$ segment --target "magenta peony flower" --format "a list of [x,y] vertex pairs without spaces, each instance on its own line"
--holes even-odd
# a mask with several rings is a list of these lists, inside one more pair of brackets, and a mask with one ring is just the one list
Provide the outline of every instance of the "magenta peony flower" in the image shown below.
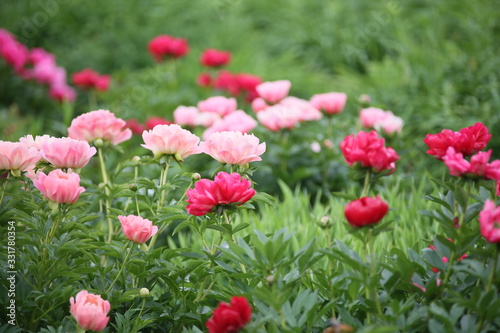
[[259,144],[259,139],[253,135],[245,134],[238,131],[215,132],[205,141],[200,143],[200,147],[203,152],[211,156],[216,160],[224,164],[234,164],[243,165],[255,161],[259,161],[263,160],[259,156],[265,152],[266,148],[266,144],[264,143]]
[[237,102],[235,98],[227,98],[223,96],[215,96],[207,99],[198,103],[198,107],[200,111],[205,112],[213,112],[218,114],[223,117],[235,111],[237,107]]
[[347,100],[347,96],[345,93],[331,92],[330,93],[316,94],[311,97],[310,102],[316,109],[323,111],[328,114],[337,114],[341,112],[344,108]]
[[488,242],[495,243],[500,243],[500,208],[495,207],[495,203],[491,200],[487,199],[482,210],[479,214],[480,231],[482,235]]
[[209,128],[203,133],[203,139],[207,141],[211,134],[218,132],[231,131],[238,131],[242,133],[247,133],[254,129],[257,125],[257,121],[242,110],[237,110],[232,113],[217,121]]
[[151,221],[147,219],[143,219],[142,217],[133,215],[123,216],[119,215],[118,218],[121,223],[122,227],[122,231],[126,238],[136,243],[140,244],[144,243],[149,240],[152,236],[158,232],[158,226],[153,226]]
[[51,171],[47,176],[44,172],[38,172],[38,179],[33,180],[34,185],[42,194],[48,200],[59,203],[73,203],[77,201],[81,193],[86,190],[80,186],[80,178],[78,174],[70,172],[71,173],[66,173],[59,169]]
[[23,171],[27,169],[30,165],[34,165],[41,157],[37,149],[20,142],[15,142],[1,141],[0,139],[0,170],[10,170]]
[[40,154],[44,160],[50,163],[57,168],[66,168],[79,169],[84,167],[89,161],[92,156],[96,154],[96,148],[91,146],[85,141],[68,138],[51,138],[44,141],[42,145],[42,149],[40,150]]
[[396,151],[390,147],[385,147],[385,141],[383,138],[379,138],[376,131],[366,132],[361,131],[355,136],[352,134],[344,138],[340,145],[343,155],[347,163],[352,166],[358,162],[361,167],[370,168],[376,172],[380,172],[386,170],[393,172],[395,171],[395,163],[399,158],[399,157]]
[[257,86],[256,90],[259,96],[263,98],[267,102],[273,104],[277,103],[287,96],[291,87],[291,82],[287,80],[278,80],[280,81],[266,82],[262,83]]
[[77,86],[83,89],[95,89],[101,91],[105,91],[108,89],[111,79],[111,75],[101,75],[95,71],[86,67],[82,71],[74,73],[72,77],[73,83]]
[[230,62],[231,58],[231,53],[229,52],[222,51],[215,49],[206,49],[202,54],[200,58],[200,62],[203,66],[210,67],[219,67],[227,65]]
[[490,150],[486,152],[480,152],[474,155],[470,158],[470,162],[463,158],[463,153],[457,153],[453,147],[448,147],[446,154],[442,158],[442,159],[449,170],[451,175],[459,177],[464,176],[470,178],[477,178],[492,179],[500,181],[500,160],[496,160],[488,164],[492,151]]
[[351,226],[359,228],[364,226],[378,223],[386,214],[389,208],[388,204],[377,195],[375,198],[371,197],[364,197],[353,201],[346,205],[345,208],[344,213],[347,220]]
[[83,140],[89,142],[89,143],[97,139],[101,139],[109,142],[114,145],[116,145],[131,138],[133,132],[128,128],[126,128],[126,122],[120,118],[116,118],[114,114],[107,110],[96,110],[81,115],[73,119],[72,123],[68,129],[69,137],[75,139]]
[[186,55],[189,51],[189,47],[186,39],[176,38],[172,36],[166,35],[159,35],[151,40],[148,45],[148,49],[151,54],[157,62],[161,62],[167,58],[180,58]]
[[155,156],[166,155],[173,155],[178,161],[182,161],[187,157],[191,155],[201,153],[202,151],[198,144],[200,142],[200,138],[176,124],[170,125],[157,125],[152,130],[143,132],[143,139],[146,144],[142,144],[143,147],[152,151]]
[[69,86],[65,83],[61,84],[51,85],[49,92],[49,97],[61,103],[64,102],[73,102],[76,98],[76,93],[74,89]]
[[222,302],[219,305],[214,311],[212,317],[207,321],[206,326],[209,333],[238,333],[251,319],[252,310],[245,297],[232,297],[230,304]]
[[251,181],[246,179],[242,179],[240,174],[236,173],[229,174],[225,172],[219,172],[213,181],[206,179],[202,179],[195,184],[195,188],[187,190],[188,204],[186,207],[188,213],[197,216],[201,216],[216,210],[217,206],[241,205],[249,200],[255,195],[256,191],[251,186]]
[[181,125],[189,126],[193,127],[196,126],[196,120],[198,115],[200,111],[195,107],[178,106],[174,111],[173,114],[174,119],[174,123]]
[[81,290],[76,296],[76,298],[70,297],[70,311],[80,327],[85,330],[91,330],[97,332],[104,330],[109,321],[109,317],[106,316],[110,310],[110,303],[107,301],[102,299],[101,296],[89,293],[85,290]]

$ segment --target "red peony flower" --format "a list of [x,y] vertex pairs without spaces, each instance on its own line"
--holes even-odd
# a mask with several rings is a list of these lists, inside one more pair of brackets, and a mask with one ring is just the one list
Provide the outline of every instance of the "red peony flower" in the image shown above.
[[147,130],[150,130],[154,128],[155,126],[160,125],[170,125],[173,123],[167,119],[160,117],[151,117],[147,119],[145,125]]
[[200,61],[203,66],[210,67],[219,67],[227,65],[230,62],[231,58],[231,53],[229,52],[222,51],[215,49],[206,49],[202,54],[200,58]]
[[255,195],[256,191],[251,186],[251,181],[246,179],[242,179],[240,174],[236,173],[229,174],[225,172],[219,172],[213,181],[206,179],[202,179],[195,184],[195,188],[187,190],[188,204],[186,207],[188,213],[197,216],[201,216],[214,211],[217,206],[240,205],[248,201]]
[[148,49],[151,54],[157,62],[161,62],[167,57],[175,58],[179,58],[185,56],[189,51],[189,47],[186,39],[176,38],[172,36],[166,35],[159,35],[151,40],[148,45]]
[[388,204],[377,195],[375,198],[371,197],[364,197],[353,201],[346,205],[344,212],[346,218],[350,225],[354,227],[362,227],[364,226],[378,223],[386,214],[389,208]]
[[213,84],[213,80],[209,73],[200,73],[198,77],[197,78],[197,82],[198,86],[203,87],[209,87]]
[[214,311],[212,317],[207,321],[206,326],[208,329],[209,333],[237,333],[250,321],[252,310],[245,297],[232,297],[230,304],[222,302],[219,305]]
[[111,75],[101,75],[92,69],[86,68],[79,72],[74,73],[72,77],[73,83],[83,89],[95,89],[101,91],[106,91],[109,87],[111,79]]

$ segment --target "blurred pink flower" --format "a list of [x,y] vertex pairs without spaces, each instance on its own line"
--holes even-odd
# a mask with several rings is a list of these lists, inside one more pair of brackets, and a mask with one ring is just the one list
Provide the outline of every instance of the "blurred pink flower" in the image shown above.
[[379,133],[382,129],[385,133],[390,134],[397,133],[401,133],[404,123],[403,119],[394,115],[391,111],[387,111],[385,119],[383,119],[375,123],[374,127]]
[[76,93],[73,88],[72,88],[64,83],[62,84],[52,85],[50,88],[49,93],[49,97],[59,102],[67,101],[68,102],[73,102],[76,98]]
[[89,143],[85,141],[68,138],[49,138],[43,142],[40,154],[44,160],[50,163],[57,168],[66,168],[79,169],[87,165],[91,157],[96,154],[96,147],[90,147]]
[[367,108],[360,111],[360,119],[363,126],[363,127],[368,128],[374,128],[377,123],[385,119],[387,115],[385,111],[379,108],[371,107]]
[[488,242],[493,243],[500,243],[500,208],[496,207],[494,201],[487,199],[482,210],[479,214],[480,231],[482,235]]
[[155,234],[159,231],[157,226],[153,226],[151,221],[143,218],[139,216],[132,215],[124,216],[121,215],[117,217],[121,223],[123,233],[127,239],[139,244],[145,243],[147,241]]
[[291,82],[288,80],[280,80],[278,81],[266,82],[259,84],[256,88],[257,93],[261,97],[267,102],[273,104],[277,103],[288,95],[289,91],[291,87]]
[[347,100],[347,96],[345,93],[333,92],[328,93],[318,94],[311,96],[310,103],[317,109],[323,111],[328,114],[337,114],[341,112],[344,108]]
[[260,155],[264,153],[266,149],[266,143],[259,143],[259,139],[253,135],[245,134],[238,131],[215,132],[205,141],[200,143],[200,147],[203,152],[211,156],[216,160],[224,164],[232,164],[245,165],[248,163],[255,161],[261,161]]
[[178,124],[172,124],[170,125],[158,125],[149,131],[144,131],[142,136],[145,144],[142,144],[143,147],[152,151],[155,156],[159,156],[164,154],[169,155],[174,155],[177,161],[183,161],[186,157],[203,152],[198,144],[201,139],[189,131],[181,128]]
[[174,111],[173,113],[174,123],[181,125],[193,127],[196,126],[196,120],[198,115],[200,111],[195,107],[178,106]]
[[257,121],[245,112],[241,110],[237,110],[232,113],[217,121],[209,128],[203,133],[203,139],[206,140],[210,137],[211,134],[216,132],[233,131],[238,131],[242,133],[247,133],[254,129],[257,125]]
[[241,205],[249,200],[255,195],[256,191],[251,186],[251,181],[243,178],[237,173],[233,173],[229,174],[225,172],[219,172],[215,177],[214,181],[206,179],[202,179],[195,183],[195,188],[187,190],[187,202],[189,203],[186,207],[188,213],[197,216],[201,216],[214,211],[219,206]]
[[131,118],[126,120],[126,127],[130,129],[131,130],[133,134],[138,134],[142,135],[142,133],[146,130],[146,126],[143,124],[139,123],[137,119],[133,118]]
[[68,133],[70,138],[82,140],[89,142],[89,143],[97,139],[101,139],[109,142],[114,145],[116,145],[131,138],[133,132],[128,128],[126,128],[126,122],[107,110],[96,110],[81,115],[73,119],[69,128],[68,129]]
[[299,115],[298,120],[302,122],[305,121],[311,121],[318,120],[322,118],[322,113],[317,109],[308,101],[291,96],[287,96],[278,103],[284,106],[298,109],[300,111]]
[[394,173],[396,167],[395,163],[399,158],[399,157],[396,151],[390,147],[385,147],[385,141],[383,138],[379,138],[376,131],[366,132],[361,131],[355,136],[352,134],[344,138],[340,145],[344,157],[347,163],[351,166],[357,163],[363,167],[371,169],[376,172],[387,170]]
[[15,142],[1,141],[0,139],[0,170],[15,170],[22,171],[26,170],[29,166],[35,164],[41,157],[37,149],[20,142]]
[[215,49],[206,49],[202,54],[200,58],[200,61],[203,66],[212,67],[219,67],[227,65],[230,62],[231,58],[231,54],[230,52],[222,51]]
[[195,120],[195,125],[198,126],[207,127],[207,128],[213,125],[213,124],[221,119],[221,117],[219,114],[212,112],[199,112],[196,117]]
[[291,129],[295,127],[298,123],[301,115],[301,111],[297,107],[280,105],[279,104],[268,107],[264,110],[257,113],[257,117],[260,123],[267,128],[272,131],[279,131],[283,129]]
[[101,296],[89,293],[85,290],[81,290],[76,296],[76,298],[70,297],[70,311],[80,327],[85,330],[91,330],[97,332],[104,330],[109,321],[109,317],[106,316],[110,310],[110,303],[107,301],[102,299]]
[[448,147],[446,154],[442,159],[449,170],[451,175],[459,177],[464,176],[470,178],[476,178],[493,179],[499,182],[500,178],[500,160],[496,160],[490,163],[488,163],[492,153],[492,150],[484,152],[479,152],[470,158],[470,162],[465,159],[464,158],[462,153],[457,153],[454,147]]
[[38,179],[33,180],[34,185],[42,194],[48,200],[59,203],[73,203],[77,201],[81,193],[86,190],[80,186],[80,178],[78,174],[72,172],[66,173],[59,169],[51,171],[47,176],[44,172],[38,172]]
[[172,124],[172,122],[165,118],[157,116],[152,116],[154,117],[150,117],[146,120],[145,125],[147,130],[151,130],[152,129],[158,125],[168,125]]
[[13,35],[6,30],[0,29],[1,34],[0,39],[0,57],[4,59],[18,74],[22,73],[26,64],[28,63],[29,57],[29,51],[27,47],[23,44],[17,41]]
[[111,79],[111,75],[101,75],[95,71],[89,68],[86,68],[81,71],[74,73],[72,76],[73,83],[77,86],[83,89],[95,89],[101,91],[105,91],[108,89]]
[[269,106],[262,97],[258,97],[254,99],[251,104],[252,108],[253,109],[255,113],[257,113],[261,111],[266,109]]
[[212,86],[213,82],[213,80],[210,74],[208,73],[200,73],[197,78],[197,84],[201,87],[208,87]]
[[29,147],[32,147],[37,149],[38,151],[42,149],[42,145],[45,141],[54,137],[51,136],[46,134],[47,135],[38,136],[34,137],[31,135],[27,135],[19,139],[19,141]]
[[215,96],[207,99],[198,103],[198,109],[203,112],[213,112],[218,114],[223,117],[235,111],[237,107],[237,102],[235,98],[227,98],[223,96]]

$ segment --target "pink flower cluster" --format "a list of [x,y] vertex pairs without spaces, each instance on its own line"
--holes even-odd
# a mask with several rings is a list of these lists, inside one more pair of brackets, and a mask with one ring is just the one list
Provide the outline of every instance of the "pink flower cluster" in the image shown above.
[[479,215],[480,230],[482,235],[488,242],[495,243],[500,243],[500,208],[495,206],[495,203],[491,200],[487,199],[485,203],[483,208]]
[[71,297],[70,300],[70,311],[80,327],[84,330],[91,330],[97,332],[104,330],[108,323],[110,318],[106,315],[110,312],[110,303],[107,301],[102,299],[101,296],[89,293],[84,289],[77,294],[75,298]]
[[151,54],[154,58],[156,62],[160,62],[166,59],[173,58],[180,58],[186,55],[189,51],[189,46],[186,39],[181,38],[177,38],[169,35],[159,35],[151,40],[148,45],[148,49]]
[[101,75],[92,69],[86,68],[79,72],[74,73],[72,76],[72,80],[75,85],[83,89],[94,89],[100,91],[104,91],[108,90],[111,79],[111,75]]
[[232,73],[226,70],[222,70],[218,72],[217,76],[214,76],[208,73],[202,73],[198,76],[197,83],[199,86],[225,91],[234,97],[237,97],[243,95],[244,99],[249,102],[253,101],[258,96],[257,93],[256,88],[262,81],[260,77],[251,74],[243,73]]
[[351,166],[357,164],[364,168],[369,168],[376,172],[388,171],[391,173],[395,171],[395,163],[399,158],[397,153],[392,147],[385,147],[385,140],[379,137],[376,131],[366,132],[361,131],[355,136],[352,134],[344,138],[340,145],[341,150],[346,161]]
[[233,206],[243,204],[252,198],[256,192],[251,186],[253,184],[249,180],[242,178],[240,174],[236,173],[229,174],[225,172],[219,172],[215,177],[214,181],[207,179],[201,179],[195,184],[195,188],[187,190],[187,202],[189,203],[186,207],[188,213],[197,216],[201,216],[214,211],[219,207]]
[[451,175],[459,177],[490,179],[500,181],[500,160],[496,160],[489,163],[492,151],[482,151],[486,146],[491,137],[486,126],[481,123],[476,123],[475,125],[462,129],[458,132],[451,131],[446,129],[437,134],[428,134],[424,140],[428,147],[427,153],[443,161],[449,170]]
[[38,83],[49,86],[49,97],[59,101],[67,101],[72,102],[76,97],[75,91],[66,84],[66,73],[65,69],[56,65],[55,56],[40,48],[35,48],[30,50],[23,44],[17,41],[11,33],[4,29],[0,29],[0,57],[4,59],[6,63],[10,65],[19,76],[26,80],[33,79]]
[[401,133],[404,123],[402,118],[396,116],[390,111],[385,111],[381,109],[373,107],[369,107],[360,111],[360,118],[362,125],[366,128],[371,128],[375,129],[379,132],[383,130],[386,134]]

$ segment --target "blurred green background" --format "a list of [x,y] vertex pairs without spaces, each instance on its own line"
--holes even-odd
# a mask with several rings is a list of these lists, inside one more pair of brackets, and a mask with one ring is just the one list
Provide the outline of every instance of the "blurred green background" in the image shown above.
[[[233,59],[228,69],[233,72],[245,72],[259,75],[266,81],[285,79],[292,80],[291,95],[307,99],[313,94],[334,91],[346,92],[350,98],[342,117],[350,127],[338,128],[339,135],[334,141],[335,145],[346,135],[356,130],[355,121],[358,115],[357,96],[368,93],[374,105],[393,112],[405,120],[403,135],[393,144],[402,157],[402,170],[411,173],[416,169],[428,169],[437,163],[431,158],[422,156],[426,149],[422,141],[426,133],[434,133],[446,128],[457,130],[480,121],[486,124],[494,135],[488,147],[496,150],[496,157],[500,156],[499,122],[500,30],[500,8],[497,1],[417,0],[387,1],[233,0],[151,1],[129,0],[53,0],[25,1],[5,0],[0,2],[0,25],[13,33],[30,48],[42,47],[57,56],[58,65],[65,67],[69,74],[87,67],[113,76],[112,89],[99,96],[100,107],[109,109],[120,117],[144,120],[150,115],[159,115],[169,118],[178,105],[194,105],[211,94],[195,85],[196,77],[203,69],[198,60],[200,54],[206,47],[232,51]],[[61,134],[53,124],[60,121],[60,106],[46,98],[45,90],[16,78],[4,63],[0,63],[0,133],[2,139],[15,140],[26,134]],[[191,48],[188,57],[178,60],[176,67],[178,82],[174,90],[165,77],[166,68],[155,64],[147,50],[147,42],[161,33],[186,38]],[[76,106],[77,113],[88,112],[87,96],[80,91]]]

